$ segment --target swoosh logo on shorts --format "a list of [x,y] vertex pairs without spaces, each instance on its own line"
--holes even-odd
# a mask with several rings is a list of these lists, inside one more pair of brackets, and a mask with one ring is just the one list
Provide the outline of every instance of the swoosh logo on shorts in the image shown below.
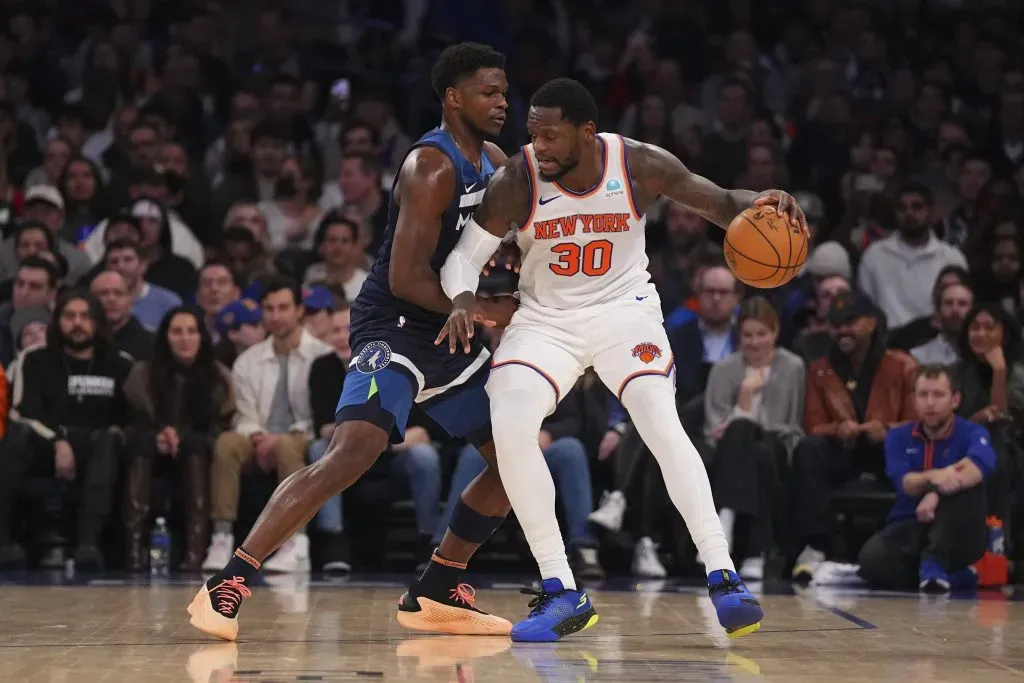
[[644,300],[649,297],[646,296],[637,296],[635,297],[638,302]]
[[548,198],[541,198],[538,203],[542,206],[555,200],[559,198],[560,195],[556,195]]

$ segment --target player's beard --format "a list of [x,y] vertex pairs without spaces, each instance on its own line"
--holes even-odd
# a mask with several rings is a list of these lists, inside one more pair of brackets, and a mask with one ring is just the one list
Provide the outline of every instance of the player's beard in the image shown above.
[[538,171],[539,177],[546,182],[553,182],[559,180],[575,169],[579,164],[579,155],[570,155],[565,161],[559,162],[557,161],[559,168],[557,172],[553,174],[546,174]]

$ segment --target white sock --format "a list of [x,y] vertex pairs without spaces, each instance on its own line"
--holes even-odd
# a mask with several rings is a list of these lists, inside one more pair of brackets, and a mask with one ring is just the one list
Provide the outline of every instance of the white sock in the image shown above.
[[[554,402],[553,392],[545,380],[527,367],[505,366],[499,372],[531,375],[536,378],[536,389],[528,390],[522,387],[534,384],[528,377],[514,377],[513,389],[490,392],[492,432],[496,449],[500,476],[506,492],[539,567],[542,579],[559,578],[566,589],[576,590],[576,583],[569,565],[555,511],[555,484],[539,445],[538,437],[542,422]],[[506,386],[507,375],[497,386]]]
[[640,376],[630,382],[623,394],[622,401],[640,435],[658,462],[671,500],[683,518],[708,572],[725,569],[735,571],[722,525],[717,514],[708,477],[703,461],[682,427],[676,408],[674,388],[667,378],[656,376]]
[[719,518],[727,544],[730,549],[731,550],[735,520],[735,512],[728,508],[722,508],[718,514]]

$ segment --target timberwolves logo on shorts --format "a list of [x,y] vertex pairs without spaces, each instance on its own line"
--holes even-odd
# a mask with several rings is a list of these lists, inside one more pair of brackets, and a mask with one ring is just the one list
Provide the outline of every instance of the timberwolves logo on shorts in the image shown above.
[[387,366],[391,359],[391,349],[384,341],[372,341],[365,345],[357,358],[356,365],[356,369],[365,374],[369,374],[380,370]]

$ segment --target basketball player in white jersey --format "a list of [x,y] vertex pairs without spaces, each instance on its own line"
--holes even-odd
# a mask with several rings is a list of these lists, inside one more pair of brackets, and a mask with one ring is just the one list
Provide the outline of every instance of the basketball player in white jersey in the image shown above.
[[682,427],[675,408],[674,360],[663,325],[660,300],[648,275],[644,233],[646,209],[662,194],[724,228],[749,205],[773,205],[795,225],[806,231],[806,219],[793,198],[784,192],[728,191],[693,173],[667,150],[595,130],[596,105],[588,90],[577,81],[561,78],[546,83],[532,96],[527,125],[532,141],[493,175],[482,201],[441,271],[442,287],[455,305],[437,343],[447,339],[452,353],[468,351],[475,321],[484,321],[474,302],[480,271],[512,227],[523,255],[520,276],[520,304],[496,351],[487,385],[500,477],[539,566],[543,589],[532,603],[529,617],[513,626],[513,641],[552,641],[595,624],[598,617],[586,593],[576,589],[555,515],[555,489],[537,441],[542,421],[591,365],[628,411],[637,430],[659,462],[672,501],[682,515],[707,569],[709,593],[723,627],[734,637],[757,631],[764,612],[736,574],[719,520],[704,465]]

